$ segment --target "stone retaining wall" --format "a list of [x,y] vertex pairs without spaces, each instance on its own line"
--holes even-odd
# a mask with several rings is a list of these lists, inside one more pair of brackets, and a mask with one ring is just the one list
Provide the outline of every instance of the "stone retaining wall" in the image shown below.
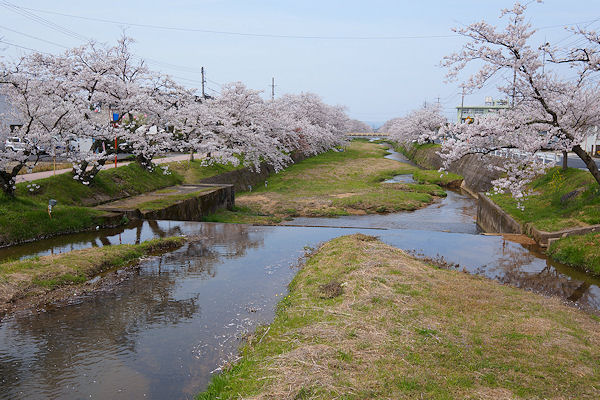
[[[465,189],[470,193],[486,192],[492,188],[492,181],[499,178],[503,173],[489,166],[502,166],[504,161],[501,157],[474,155],[468,155],[454,162],[450,166],[449,171],[463,176]],[[407,156],[419,166],[428,169],[438,169],[442,167],[443,163],[441,157],[437,154],[439,148],[435,148],[415,149],[409,150]]]
[[530,224],[527,224],[525,228],[526,234],[530,236],[541,246],[546,247],[550,245],[554,241],[568,236],[579,235],[596,232],[600,232],[600,225],[594,225],[585,227],[565,229],[560,231],[550,232],[542,231],[537,229]]
[[[229,184],[234,186],[236,192],[250,191],[251,189],[263,184],[271,174],[275,173],[275,169],[266,163],[262,163],[258,172],[248,167],[232,171],[215,176],[203,179],[199,182],[207,184]],[[307,158],[305,155],[299,153],[295,153],[291,156],[295,164]]]
[[203,217],[213,213],[221,209],[233,209],[235,202],[235,193],[233,185],[220,185],[220,186],[208,192],[199,193],[198,196],[183,200],[162,209],[142,212],[140,216],[144,219],[163,220],[194,221],[201,221]]
[[521,224],[503,210],[483,193],[479,193],[477,212],[477,224],[484,232],[509,233],[520,234],[524,233]]

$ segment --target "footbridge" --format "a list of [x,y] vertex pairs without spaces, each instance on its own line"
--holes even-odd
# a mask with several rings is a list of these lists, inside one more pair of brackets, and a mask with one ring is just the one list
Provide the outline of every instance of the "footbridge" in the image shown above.
[[385,132],[349,132],[351,133],[346,133],[346,136],[350,138],[371,138],[376,137],[385,138],[389,137],[389,133]]

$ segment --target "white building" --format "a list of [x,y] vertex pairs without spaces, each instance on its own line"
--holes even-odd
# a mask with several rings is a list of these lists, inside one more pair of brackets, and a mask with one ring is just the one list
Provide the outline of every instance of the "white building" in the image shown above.
[[597,125],[591,133],[587,136],[585,140],[582,144],[582,146],[587,153],[594,155],[592,156],[600,157],[600,129]]
[[8,98],[4,95],[0,93],[0,138],[4,138],[4,139],[17,129],[23,125],[22,119],[18,118],[18,113],[10,104]]
[[498,113],[500,110],[509,108],[508,101],[503,99],[501,100],[495,100],[491,97],[486,97],[484,105],[468,106],[457,106],[457,119],[458,123],[462,123],[466,122],[473,121],[475,117],[493,113]]

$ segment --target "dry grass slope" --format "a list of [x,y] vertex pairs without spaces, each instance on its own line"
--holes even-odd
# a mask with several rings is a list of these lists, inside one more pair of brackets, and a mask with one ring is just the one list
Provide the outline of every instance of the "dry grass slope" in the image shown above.
[[382,183],[387,179],[400,174],[412,174],[417,168],[400,162],[384,158],[386,151],[381,145],[362,141],[353,141],[344,152],[329,152],[304,160],[269,178],[267,186],[255,188],[253,192],[238,194],[235,201],[239,208],[237,212],[223,212],[210,217],[210,221],[221,222],[266,223],[276,223],[287,218],[299,216],[314,217],[393,212],[418,209],[433,202],[436,196],[445,196],[445,192],[438,186],[429,184],[422,185],[418,184],[403,185]]
[[598,318],[562,304],[559,299],[544,297],[459,272],[436,269],[368,236],[355,235],[336,239],[323,245],[298,274],[290,286],[290,294],[281,302],[275,321],[267,330],[260,330],[242,351],[242,361],[214,380],[207,391],[198,398],[307,399],[398,399],[402,398],[469,399],[510,399],[514,398],[579,399],[600,397],[600,324]]
[[44,256],[12,261],[0,262],[0,316],[16,301],[24,297],[39,296],[58,288],[65,286],[82,284],[91,278],[105,271],[120,267],[136,261],[141,257],[145,255],[170,251],[182,246],[186,239],[182,237],[171,237],[173,238],[156,239],[133,245],[115,245],[77,250],[62,254]]

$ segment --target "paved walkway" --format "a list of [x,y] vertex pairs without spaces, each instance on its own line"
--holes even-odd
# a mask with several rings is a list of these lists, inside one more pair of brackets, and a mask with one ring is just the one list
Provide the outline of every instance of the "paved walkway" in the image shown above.
[[[568,156],[568,166],[572,168],[587,169],[587,167],[583,161],[575,154],[573,153],[569,153]],[[595,161],[599,168],[600,168],[600,159],[596,158],[594,158]],[[556,165],[562,165],[562,156],[560,160],[560,162]]]
[[[16,181],[18,183],[22,182],[26,182],[49,177],[60,174],[66,173],[71,171],[73,169],[70,168],[66,169],[55,170],[19,175],[17,176]],[[189,160],[189,154],[183,154],[179,155],[171,156],[152,160],[157,164],[161,164],[179,161]],[[110,163],[107,162],[102,169],[108,169],[115,168],[114,162]],[[131,161],[126,161],[122,162],[118,162],[116,167],[127,165],[131,163]]]

